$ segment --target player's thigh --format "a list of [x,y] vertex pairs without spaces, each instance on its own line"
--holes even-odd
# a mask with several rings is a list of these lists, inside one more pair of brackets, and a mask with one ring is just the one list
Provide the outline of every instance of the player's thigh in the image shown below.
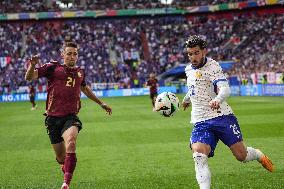
[[65,122],[62,131],[62,137],[63,137],[65,142],[68,141],[72,140],[76,140],[77,136],[79,132],[82,128],[82,123],[78,117],[74,115],[69,115],[71,116],[67,116],[63,119],[65,119]]
[[72,126],[70,127],[64,131],[62,136],[64,139],[64,141],[75,140],[77,139],[78,134],[79,130],[77,126]]
[[[62,135],[62,137],[65,132],[66,131],[70,128],[74,126],[78,128],[77,133],[79,133],[79,132],[82,128],[82,123],[79,118],[80,117],[78,117],[75,115],[69,115],[64,117],[64,121],[63,128],[61,132]],[[68,133],[70,132],[69,130]],[[74,130],[73,128],[72,130]]]
[[214,132],[211,131],[210,126],[211,128],[210,123],[203,122],[201,123],[195,124],[194,128],[192,131],[190,139],[190,146],[193,151],[193,152],[197,152],[205,154],[209,156],[209,157],[213,157],[214,155],[214,151],[218,142],[218,138],[215,136]]
[[194,154],[194,152],[196,152],[204,154],[208,156],[211,150],[211,149],[210,145],[199,142],[198,142],[191,144],[191,148]]
[[58,157],[64,157],[65,155],[65,151],[66,151],[64,142],[63,141],[61,142],[56,144],[52,144],[52,146],[55,152],[57,158]]
[[30,102],[34,102],[35,101],[35,97],[33,96],[30,97]]
[[150,97],[151,99],[155,99],[157,97],[157,93],[150,93]]

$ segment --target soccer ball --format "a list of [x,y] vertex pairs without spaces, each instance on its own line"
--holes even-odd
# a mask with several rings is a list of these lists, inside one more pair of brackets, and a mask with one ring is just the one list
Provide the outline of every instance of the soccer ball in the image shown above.
[[160,114],[161,115],[167,117],[173,116],[179,108],[179,100],[177,96],[173,93],[169,92],[164,92],[160,94],[159,94],[156,99],[155,104],[155,111],[159,112]]

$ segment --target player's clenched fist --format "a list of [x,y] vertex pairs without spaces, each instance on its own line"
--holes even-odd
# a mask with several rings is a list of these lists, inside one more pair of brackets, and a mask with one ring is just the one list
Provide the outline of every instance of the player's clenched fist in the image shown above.
[[33,65],[35,65],[39,63],[39,55],[33,55],[30,59],[30,63]]
[[186,102],[184,101],[183,100],[182,105],[184,109],[184,111],[192,104],[190,102]]

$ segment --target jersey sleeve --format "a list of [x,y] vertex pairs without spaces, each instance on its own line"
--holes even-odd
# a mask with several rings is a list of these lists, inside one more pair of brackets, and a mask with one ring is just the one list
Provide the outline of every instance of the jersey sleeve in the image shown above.
[[146,86],[150,86],[150,80],[147,80],[146,82]]
[[222,81],[223,82],[228,82],[228,81],[221,67],[217,62],[216,64],[212,64],[209,72],[209,78],[210,80],[213,84],[215,87],[217,84],[217,83]]
[[48,63],[46,64],[45,64],[42,66],[36,69],[38,72],[38,78],[44,77],[49,78],[51,78],[53,74],[54,70],[56,66],[55,64]]
[[157,79],[153,80],[156,81],[154,83],[157,88],[158,83],[159,83]]

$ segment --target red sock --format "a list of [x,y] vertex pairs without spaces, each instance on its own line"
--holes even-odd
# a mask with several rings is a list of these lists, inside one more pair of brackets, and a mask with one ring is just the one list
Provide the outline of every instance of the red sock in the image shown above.
[[64,174],[64,182],[69,185],[70,185],[70,184],[74,170],[75,170],[77,158],[76,160],[76,153],[66,153],[66,155],[64,165],[64,169],[65,173]]

